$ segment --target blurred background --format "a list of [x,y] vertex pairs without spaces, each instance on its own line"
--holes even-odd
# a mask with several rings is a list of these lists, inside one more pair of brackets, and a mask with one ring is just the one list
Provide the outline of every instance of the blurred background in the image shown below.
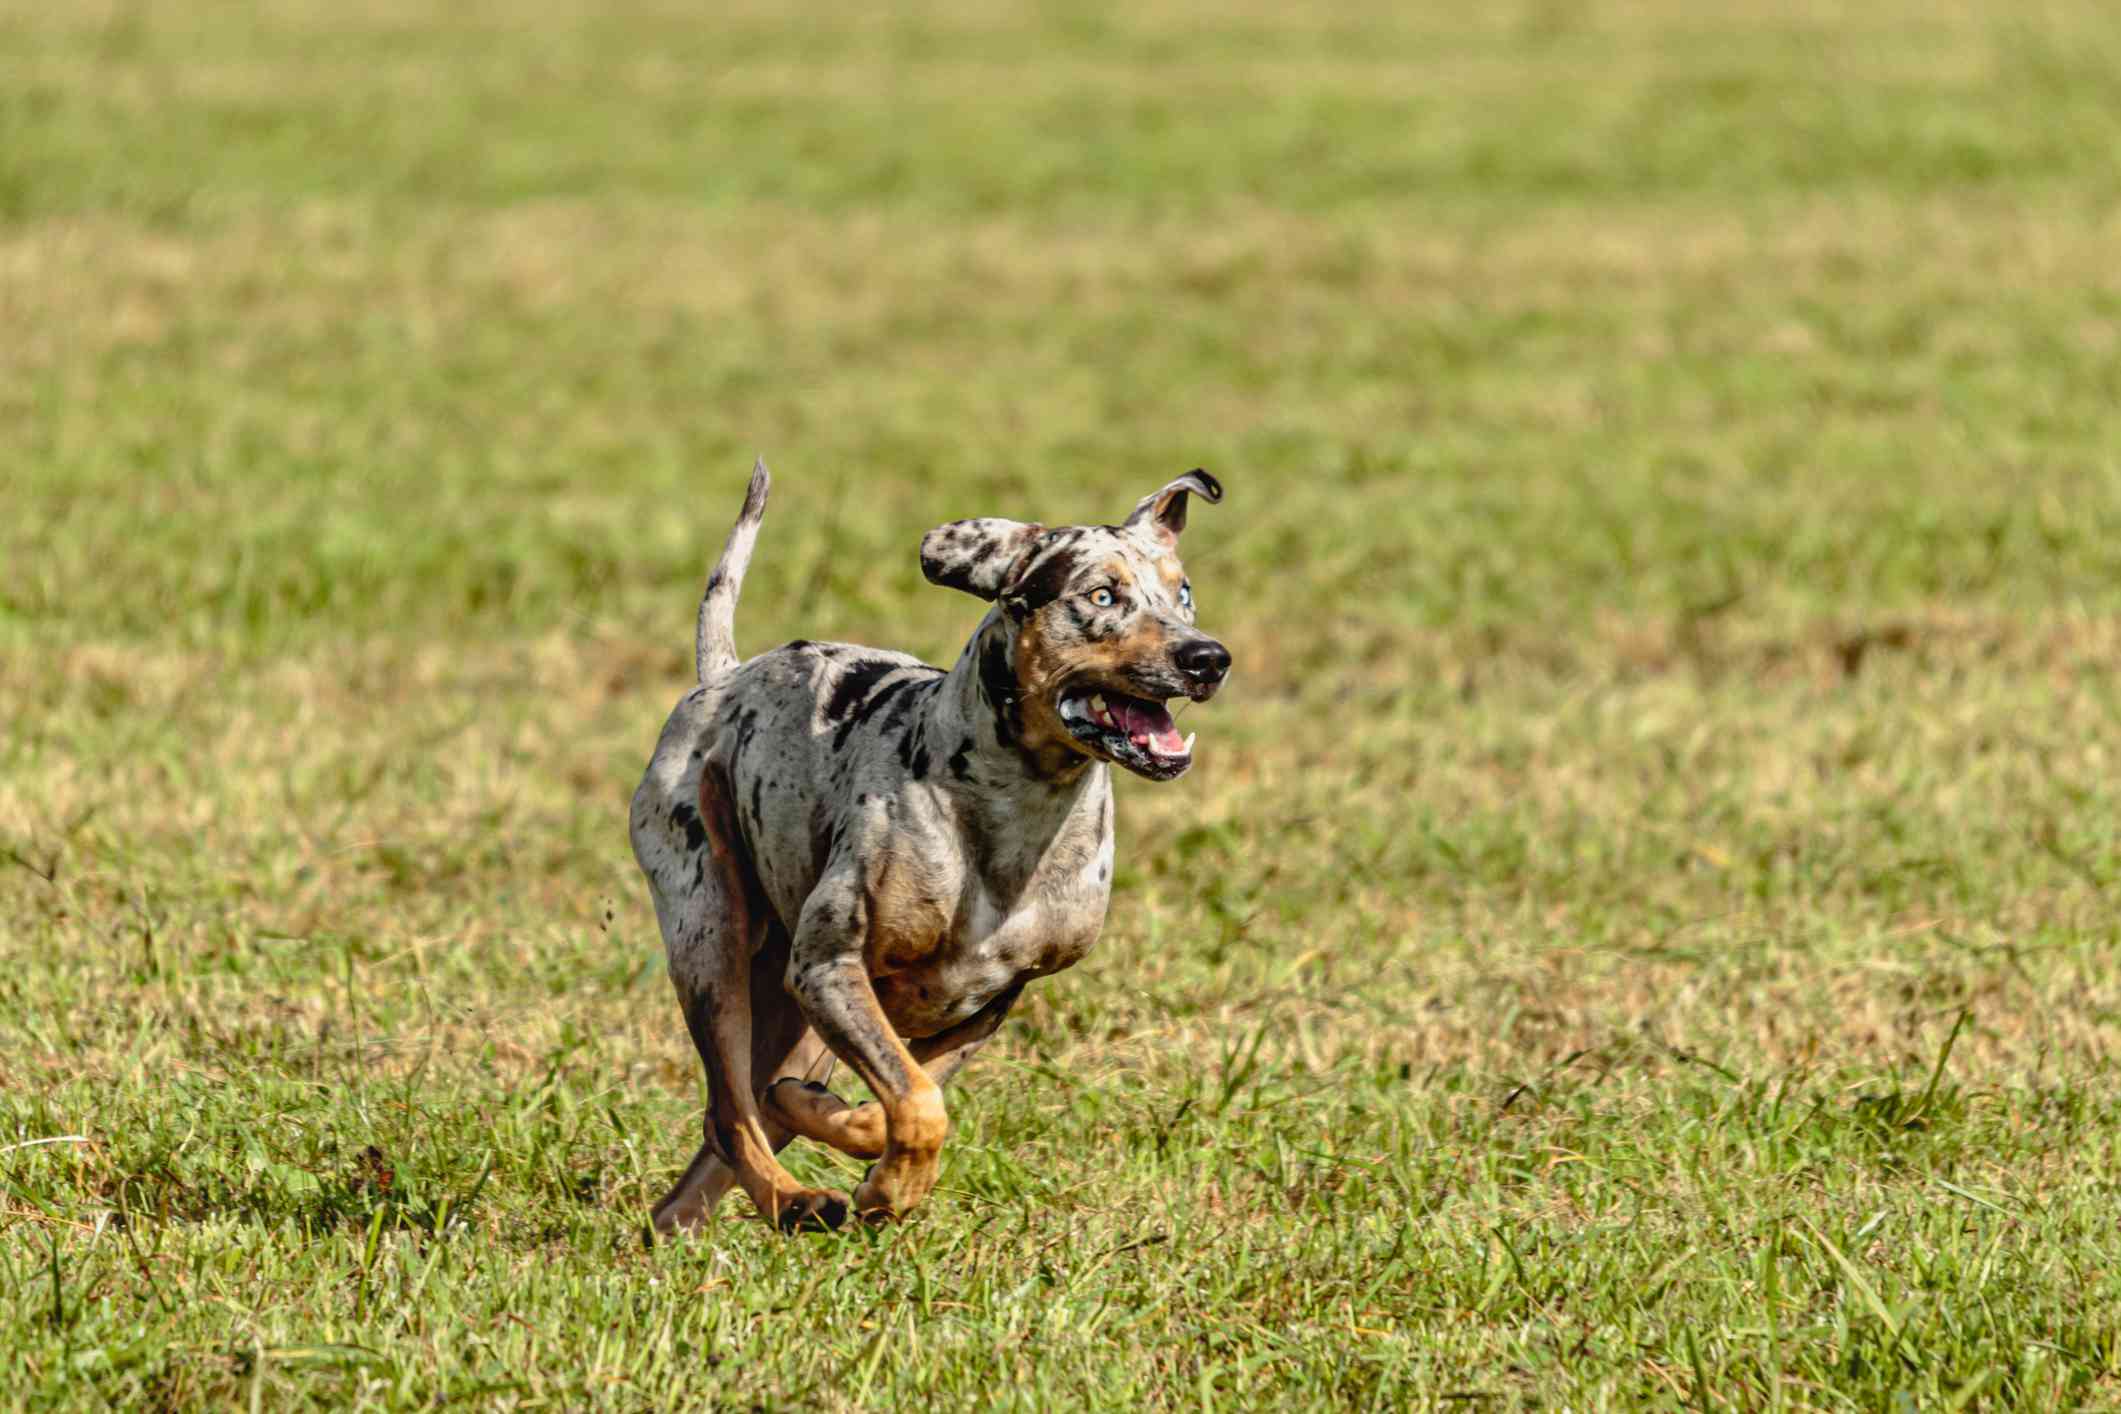
[[[2096,2],[1085,4],[98,3],[0,4],[0,1156],[16,1270],[95,1255],[92,1214],[154,1194],[201,1253],[261,1242],[277,1313],[233,1324],[199,1293],[97,1377],[110,1397],[209,1394],[259,1375],[212,1352],[363,1330],[327,1260],[259,1233],[405,1231],[450,1194],[514,1282],[438,1279],[464,1309],[555,1322],[621,1251],[620,1296],[670,1269],[628,1245],[639,1214],[691,1151],[698,1082],[624,835],[624,800],[690,667],[692,611],[757,452],[778,478],[737,631],[747,653],[799,636],[876,642],[949,662],[979,610],[919,578],[920,533],[964,515],[1105,521],[1196,464],[1229,488],[1186,532],[1202,616],[1238,658],[1184,782],[1122,786],[1120,886],[1103,948],[1033,996],[966,1089],[932,1236],[1001,1208],[1125,1242],[1134,1204],[1240,1231],[1293,1296],[1175,1241],[1115,1300],[1145,1323],[1118,1346],[1070,1345],[1053,1378],[1157,1400],[1234,1377],[1188,1332],[1298,1329],[1351,1289],[1353,1333],[1248,1367],[1262,1383],[1389,1399],[1459,1384],[1540,1402],[1651,1398],[1669,1369],[1766,1402],[1770,1367],[1859,1391],[2066,1401],[2111,1391],[2112,1325],[2066,1323],[2088,1282],[2057,1235],[2112,1256],[2109,1078],[2121,984],[2113,959],[2121,526],[2121,11]],[[1698,1255],[1702,1207],[1737,1189],[1869,1235],[1810,1250],[1811,1309],[1760,1308],[1746,1222]],[[597,1400],[607,1366],[675,1399],[704,1375],[620,1303],[596,1318],[622,1354],[573,1365],[494,1339],[533,1393]],[[479,1389],[478,1357],[395,1327],[309,1396]],[[2013,1294],[1956,1325],[1898,1295],[1992,1239]],[[1543,1248],[1556,1288],[1484,1288],[1502,1229]],[[26,1295],[11,1334],[40,1380],[71,1367]],[[1005,1375],[1037,1316],[936,1360]],[[763,1292],[810,1277],[747,1232],[737,1259]],[[1672,1221],[1608,1244],[1595,1215],[1640,1198]],[[1728,1259],[1669,1312],[1629,1305],[1661,1280]],[[1758,1332],[1840,1313],[1841,1336],[1783,1350]],[[1785,1144],[1783,1100],[1848,1125]],[[850,1324],[817,1349],[820,1372],[864,1349]],[[1372,1282],[1414,1240],[1430,1265]],[[1289,1147],[1382,1165],[1304,1168]]]

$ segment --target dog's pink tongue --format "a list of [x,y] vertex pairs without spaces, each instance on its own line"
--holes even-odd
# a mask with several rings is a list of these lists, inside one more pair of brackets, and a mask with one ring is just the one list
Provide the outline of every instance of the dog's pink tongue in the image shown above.
[[1137,699],[1128,699],[1121,704],[1119,715],[1122,724],[1131,739],[1150,746],[1160,754],[1175,755],[1183,752],[1184,744],[1169,713],[1161,704]]

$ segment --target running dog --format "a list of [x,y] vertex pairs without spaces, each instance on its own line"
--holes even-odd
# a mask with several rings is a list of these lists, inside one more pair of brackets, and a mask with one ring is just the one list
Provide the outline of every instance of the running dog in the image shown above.
[[[1227,648],[1196,628],[1192,590],[1177,553],[1191,495],[1221,501],[1220,483],[1196,469],[1143,499],[1120,525],[1049,528],[995,517],[958,521],[928,532],[919,556],[926,579],[993,603],[948,672],[904,654],[799,640],[740,663],[733,642],[734,609],[764,512],[770,478],[762,461],[697,612],[697,684],[671,713],[631,805],[630,841],[650,886],[679,1002],[710,1082],[704,1144],[652,1215],[659,1233],[695,1229],[734,1184],[781,1230],[838,1228],[851,1213],[879,1220],[905,1215],[931,1191],[948,1122],[942,1087],[997,1029],[1028,982],[1076,964],[1096,941],[1108,910],[1114,850],[1110,765],[1168,782],[1192,765],[1193,735],[1179,736],[1166,702],[1211,698],[1231,670]],[[874,1162],[852,1195],[801,1185],[775,1157],[797,1135]],[[878,1098],[852,1107],[823,1085],[836,1061],[845,1061]]]

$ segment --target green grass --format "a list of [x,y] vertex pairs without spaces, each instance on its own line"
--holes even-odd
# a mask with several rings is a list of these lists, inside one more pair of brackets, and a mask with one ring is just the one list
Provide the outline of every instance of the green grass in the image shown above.
[[[1403,1407],[2053,1408],[2121,1404],[2121,923],[2121,18],[2095,2],[1815,4],[1232,5],[811,7],[536,4],[0,4],[0,1401],[19,1407]],[[1207,464],[1231,490],[1187,532],[1203,616],[1239,658],[1183,783],[1123,787],[1119,889],[1100,950],[1030,997],[958,1088],[938,1194],[901,1228],[785,1242],[730,1203],[704,1238],[648,1248],[644,1213],[694,1147],[700,1084],[624,837],[624,799],[690,667],[691,613],[755,450],[779,473],[739,641],[848,637],[950,656],[977,613],[917,574],[920,532],[966,514],[1105,520],[1184,467]],[[798,1147],[794,1167],[846,1184],[851,1163]]]

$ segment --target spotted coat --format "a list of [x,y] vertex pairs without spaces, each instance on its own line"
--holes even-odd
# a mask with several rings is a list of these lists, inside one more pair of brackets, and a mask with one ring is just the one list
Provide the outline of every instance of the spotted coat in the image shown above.
[[[1026,983],[1075,964],[1097,939],[1109,902],[1114,861],[1111,765],[1167,781],[1191,765],[1162,701],[1210,697],[1228,670],[1228,652],[1198,630],[1177,547],[1189,494],[1220,500],[1221,486],[1197,471],[1148,496],[1121,525],[1054,528],[990,518],[938,526],[920,546],[925,577],[992,602],[955,664],[946,670],[893,651],[797,640],[740,663],[733,648],[733,609],[767,498],[763,463],[700,607],[698,683],[671,713],[631,806],[631,839],[655,903],[678,998],[709,1074],[707,1142],[655,1215],[660,1230],[694,1226],[734,1181],[783,1226],[835,1226],[849,1210],[845,1196],[797,1184],[773,1154],[797,1134],[878,1160],[851,1200],[855,1210],[884,1217],[905,1211],[928,1192],[947,1121],[940,1085],[990,1036]],[[843,1059],[880,1099],[848,1107],[819,1083]]]

